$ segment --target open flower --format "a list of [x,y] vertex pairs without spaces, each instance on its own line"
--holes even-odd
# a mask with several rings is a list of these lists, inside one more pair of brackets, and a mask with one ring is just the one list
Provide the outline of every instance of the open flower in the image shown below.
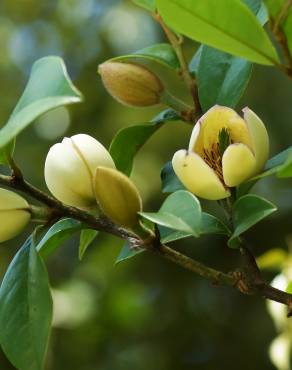
[[268,158],[269,146],[269,139],[265,126],[258,116],[248,108],[243,109],[244,117],[243,119],[231,108],[216,105],[203,115],[194,128],[191,137],[188,150],[180,150],[175,153],[172,160],[173,168],[177,176],[187,189],[199,197],[211,200],[217,200],[226,198],[230,196],[230,188],[235,187],[256,174],[260,172]]
[[100,166],[115,168],[114,161],[104,146],[91,136],[83,134],[79,134],[68,138],[64,138],[62,143],[58,143],[52,146],[47,156],[45,166],[45,180],[49,189],[54,196],[61,201],[69,205],[82,208],[89,209],[96,206],[95,194],[93,184],[93,180],[96,168]]
[[19,195],[11,191],[4,189],[0,188],[0,242],[8,240],[14,237],[21,232],[23,228],[27,225],[30,220],[31,216],[30,209],[29,205],[26,200]]

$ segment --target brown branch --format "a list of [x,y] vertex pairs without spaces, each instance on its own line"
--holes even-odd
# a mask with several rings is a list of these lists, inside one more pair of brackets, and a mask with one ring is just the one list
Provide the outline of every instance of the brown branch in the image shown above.
[[263,278],[254,256],[250,250],[247,246],[241,246],[240,251],[243,258],[245,271],[245,281],[250,293],[259,295],[265,298],[284,304],[288,306],[288,317],[292,316],[292,295],[283,291],[274,288],[265,282]]
[[64,217],[69,217],[85,223],[94,229],[106,232],[124,239],[137,239],[137,236],[122,228],[115,225],[108,219],[104,217],[98,218],[83,210],[74,207],[68,206],[56,199],[43,192],[26,181],[24,180],[22,176],[18,177],[0,175],[0,184],[7,187],[20,191],[30,196],[49,207],[51,211],[51,219],[54,220]]
[[8,176],[0,175],[0,184],[6,187],[23,192],[31,197],[47,206],[51,215],[51,221],[53,222],[62,217],[69,217],[85,223],[90,227],[97,230],[103,231],[129,241],[131,245],[149,250],[206,279],[217,285],[231,286],[243,293],[248,294],[256,294],[265,298],[279,302],[288,306],[288,316],[292,316],[292,295],[274,288],[267,284],[263,279],[257,265],[254,257],[247,247],[241,247],[240,250],[245,262],[245,267],[244,271],[236,271],[227,273],[214,269],[164,245],[160,241],[159,235],[154,238],[149,238],[146,240],[142,240],[136,235],[112,223],[108,218],[104,217],[98,218],[80,209],[68,206],[47,194],[25,181],[23,177]]

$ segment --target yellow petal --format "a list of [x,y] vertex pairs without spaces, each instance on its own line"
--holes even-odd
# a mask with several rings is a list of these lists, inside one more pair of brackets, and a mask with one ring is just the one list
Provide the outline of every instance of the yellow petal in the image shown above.
[[[220,131],[224,128],[228,129],[231,140],[235,143],[243,143],[251,148],[251,142],[249,133],[245,122],[232,108],[216,105],[208,110],[200,119],[194,129],[191,137],[189,150],[196,152],[202,156],[205,150],[210,150],[214,144],[218,143],[218,136]],[[198,124],[201,128],[195,128]]]
[[230,145],[225,151],[222,158],[222,164],[223,176],[225,184],[230,187],[234,187],[238,185],[249,178],[254,174],[256,163],[255,157],[251,151],[246,145],[238,143]]
[[116,223],[126,227],[131,228],[138,224],[138,212],[142,211],[142,201],[139,193],[135,185],[129,178],[119,171],[115,169],[104,167],[97,167],[95,178],[95,189],[96,199],[105,214]]
[[6,211],[0,211],[0,242],[3,242],[7,240],[11,239],[19,234],[25,227],[29,222],[31,217],[30,213],[28,211],[24,210],[8,210]]
[[267,131],[264,124],[261,120],[253,111],[247,107],[243,109],[244,114],[244,118],[251,138],[252,148],[255,154],[256,161],[255,174],[259,172],[264,166],[268,158],[269,152],[269,139]]
[[172,161],[173,169],[180,180],[188,190],[199,197],[211,200],[218,200],[230,196],[230,192],[225,188],[216,174],[204,161],[199,155],[191,152],[189,153],[185,150],[179,150],[174,155]]
[[57,143],[51,147],[47,156],[45,164],[45,180],[48,188],[55,197],[65,203],[72,206],[84,208],[90,207],[95,203],[95,199],[92,186],[92,178],[87,168],[79,155],[72,145],[67,145],[65,141],[64,143]]
[[0,188],[0,211],[10,210],[21,209],[29,208],[28,202],[22,197],[16,193],[12,191],[10,191],[6,189]]

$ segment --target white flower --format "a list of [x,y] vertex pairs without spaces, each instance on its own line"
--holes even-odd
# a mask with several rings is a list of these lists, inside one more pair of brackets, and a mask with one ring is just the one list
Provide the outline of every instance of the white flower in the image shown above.
[[93,180],[96,168],[100,166],[115,168],[114,162],[109,153],[104,146],[91,136],[83,134],[79,134],[68,138],[64,138],[62,142],[52,146],[47,156],[45,166],[45,180],[48,187],[52,194],[58,199],[66,204],[81,208],[90,209],[96,205],[95,196],[93,186]]

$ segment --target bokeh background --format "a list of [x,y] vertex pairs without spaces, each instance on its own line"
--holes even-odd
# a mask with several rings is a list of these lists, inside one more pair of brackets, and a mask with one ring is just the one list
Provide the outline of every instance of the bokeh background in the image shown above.
[[[47,261],[54,298],[54,326],[51,335],[46,370],[188,370],[193,369],[244,370],[275,369],[268,356],[269,344],[277,334],[276,328],[266,309],[265,301],[257,297],[243,296],[229,288],[215,287],[209,283],[156,256],[144,254],[117,265],[113,264],[123,244],[120,240],[100,234],[86,254],[82,262],[78,262],[78,235],[63,246]],[[93,135],[107,147],[113,136],[120,128],[149,121],[160,109],[132,109],[121,106],[107,95],[96,72],[98,64],[111,57],[127,53],[164,40],[162,32],[149,15],[128,1],[108,0],[0,0],[0,126],[6,122],[25,86],[32,63],[44,55],[58,55],[64,58],[71,78],[84,95],[85,101],[80,105],[55,110],[43,116],[20,136],[17,141],[16,160],[29,180],[44,189],[43,167],[47,151],[51,145],[67,136],[82,132]],[[248,105],[263,118],[271,136],[271,156],[291,145],[292,133],[292,81],[271,68],[256,66],[247,91],[238,108]],[[174,151],[187,145],[190,128],[181,122],[161,128],[137,156],[133,177],[143,196],[146,210],[157,210],[165,196],[160,191],[160,167],[171,158]],[[292,246],[292,181],[269,178],[259,183],[254,190],[272,201],[280,208],[278,212],[254,228],[246,235],[257,256],[274,247],[286,250]],[[214,236],[188,240],[173,246],[219,269],[230,270],[241,264],[237,251],[228,249],[224,238]],[[25,239],[25,234],[0,246],[0,279],[12,258]],[[0,349],[0,370],[13,370]],[[186,42],[186,54],[191,57],[198,45]],[[204,207],[211,209],[215,205],[205,202]],[[266,276],[270,281],[275,274],[267,272]]]

